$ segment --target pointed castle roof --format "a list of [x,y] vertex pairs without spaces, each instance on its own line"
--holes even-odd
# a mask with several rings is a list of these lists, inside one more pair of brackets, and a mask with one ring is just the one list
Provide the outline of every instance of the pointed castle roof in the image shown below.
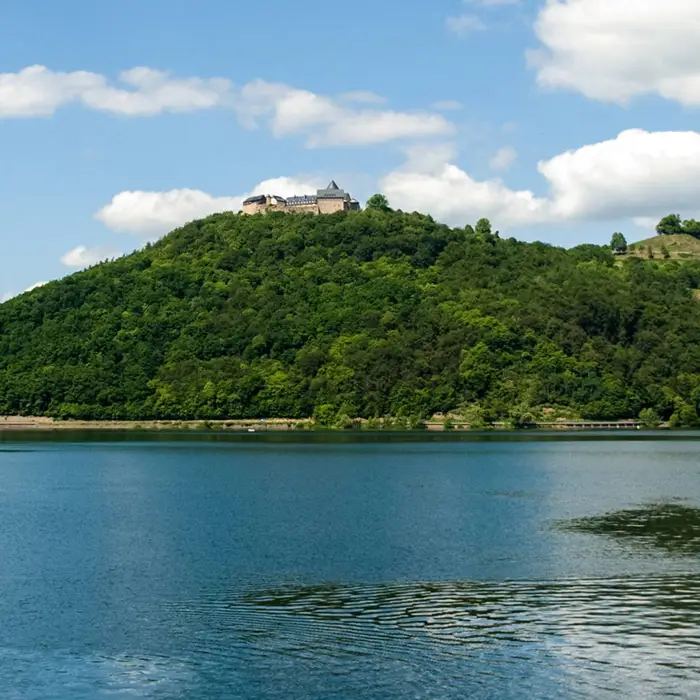
[[317,191],[317,198],[349,199],[349,195],[343,190],[338,187],[337,183],[332,179],[327,188]]

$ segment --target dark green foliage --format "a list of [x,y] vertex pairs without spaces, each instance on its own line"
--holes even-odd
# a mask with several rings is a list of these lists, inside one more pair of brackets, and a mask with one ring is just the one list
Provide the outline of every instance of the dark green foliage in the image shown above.
[[659,235],[666,235],[687,234],[700,239],[700,222],[693,219],[684,220],[684,222],[678,214],[671,214],[659,220],[661,221],[657,224],[656,230]]
[[662,218],[657,225],[656,230],[657,234],[662,235],[675,235],[684,233],[682,221],[680,215],[676,214],[671,214]]
[[266,216],[216,215],[180,228],[159,242],[123,259],[96,266],[0,305],[0,414],[46,414],[63,418],[130,419],[314,418],[318,425],[351,427],[353,419],[391,416],[408,426],[432,414],[467,410],[478,424],[501,420],[525,425],[546,406],[591,419],[631,418],[648,409],[682,427],[700,424],[700,305],[692,295],[700,283],[700,263],[633,259],[617,264],[609,247],[581,246],[568,252],[557,247],[501,239],[481,222],[474,229],[449,229],[427,216],[375,209],[324,216],[270,214]]
[[692,236],[696,238],[700,238],[700,222],[692,219],[683,221],[683,232]]
[[619,232],[613,234],[611,242],[611,248],[615,254],[625,254],[627,251],[627,242],[623,234]]

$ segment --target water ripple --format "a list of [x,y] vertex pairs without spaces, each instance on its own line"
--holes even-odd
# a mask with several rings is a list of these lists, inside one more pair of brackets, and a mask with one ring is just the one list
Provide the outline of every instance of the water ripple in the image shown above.
[[[409,697],[434,698],[479,697],[547,697],[574,698],[637,697],[700,697],[700,577],[689,576],[559,582],[457,583],[428,583],[404,585],[357,585],[295,586],[250,591],[229,597],[214,596],[170,606],[184,627],[203,631],[189,650],[193,657],[216,658],[216,663],[251,660],[269,681],[265,697],[286,697],[271,688],[305,689],[294,697],[344,697],[362,689],[361,697],[388,697],[398,685],[410,689]],[[313,688],[323,688],[321,695],[314,694]]]

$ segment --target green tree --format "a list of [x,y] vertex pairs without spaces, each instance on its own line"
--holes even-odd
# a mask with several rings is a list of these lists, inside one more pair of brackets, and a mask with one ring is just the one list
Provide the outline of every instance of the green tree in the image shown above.
[[662,218],[656,226],[656,232],[660,235],[675,235],[684,233],[684,227],[680,215],[676,214],[671,214]]
[[645,407],[680,426],[700,423],[700,305],[689,291],[700,288],[700,261],[690,259],[659,266],[634,257],[617,265],[610,246],[585,245],[570,249],[497,237],[485,220],[473,236],[467,228],[450,228],[421,213],[367,211],[323,216],[274,214],[261,218],[224,213],[191,222],[129,256],[82,271],[0,304],[0,415],[45,415],[69,419],[134,420],[160,419],[212,421],[279,417],[293,424],[315,418],[315,425],[342,427],[382,415],[382,426],[413,426],[417,417],[458,415],[474,426],[505,422],[524,425],[543,415],[601,418],[636,418]]
[[613,234],[611,242],[611,248],[615,254],[625,254],[627,251],[627,242],[623,234],[619,232]]
[[693,219],[683,221],[683,232],[697,238],[700,238],[700,222]]
[[654,408],[644,408],[639,415],[639,419],[643,427],[647,429],[654,429],[659,427],[661,423],[661,418],[658,413]]
[[487,237],[492,235],[492,228],[490,220],[486,218],[482,218],[477,221],[475,228],[475,232],[478,236]]
[[366,204],[366,209],[373,210],[378,210],[387,212],[391,211],[390,207],[389,202],[386,196],[382,194],[375,194],[369,198]]

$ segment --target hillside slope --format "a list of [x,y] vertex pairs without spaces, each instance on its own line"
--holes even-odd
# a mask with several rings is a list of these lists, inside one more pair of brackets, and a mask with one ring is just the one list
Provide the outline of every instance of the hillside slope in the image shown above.
[[339,416],[426,415],[465,406],[486,420],[557,405],[588,418],[607,419],[636,416],[647,407],[678,424],[697,424],[700,399],[700,306],[693,294],[700,284],[700,263],[626,261],[620,267],[608,249],[585,245],[570,251],[452,229],[419,214],[367,211],[326,217],[217,215],[189,224],[133,255],[86,270],[0,305],[0,413],[101,419],[295,417],[312,416],[330,423]]
[[700,239],[687,234],[657,236],[631,244],[628,249],[627,257],[639,257],[648,258],[650,248],[654,259],[700,260]]

